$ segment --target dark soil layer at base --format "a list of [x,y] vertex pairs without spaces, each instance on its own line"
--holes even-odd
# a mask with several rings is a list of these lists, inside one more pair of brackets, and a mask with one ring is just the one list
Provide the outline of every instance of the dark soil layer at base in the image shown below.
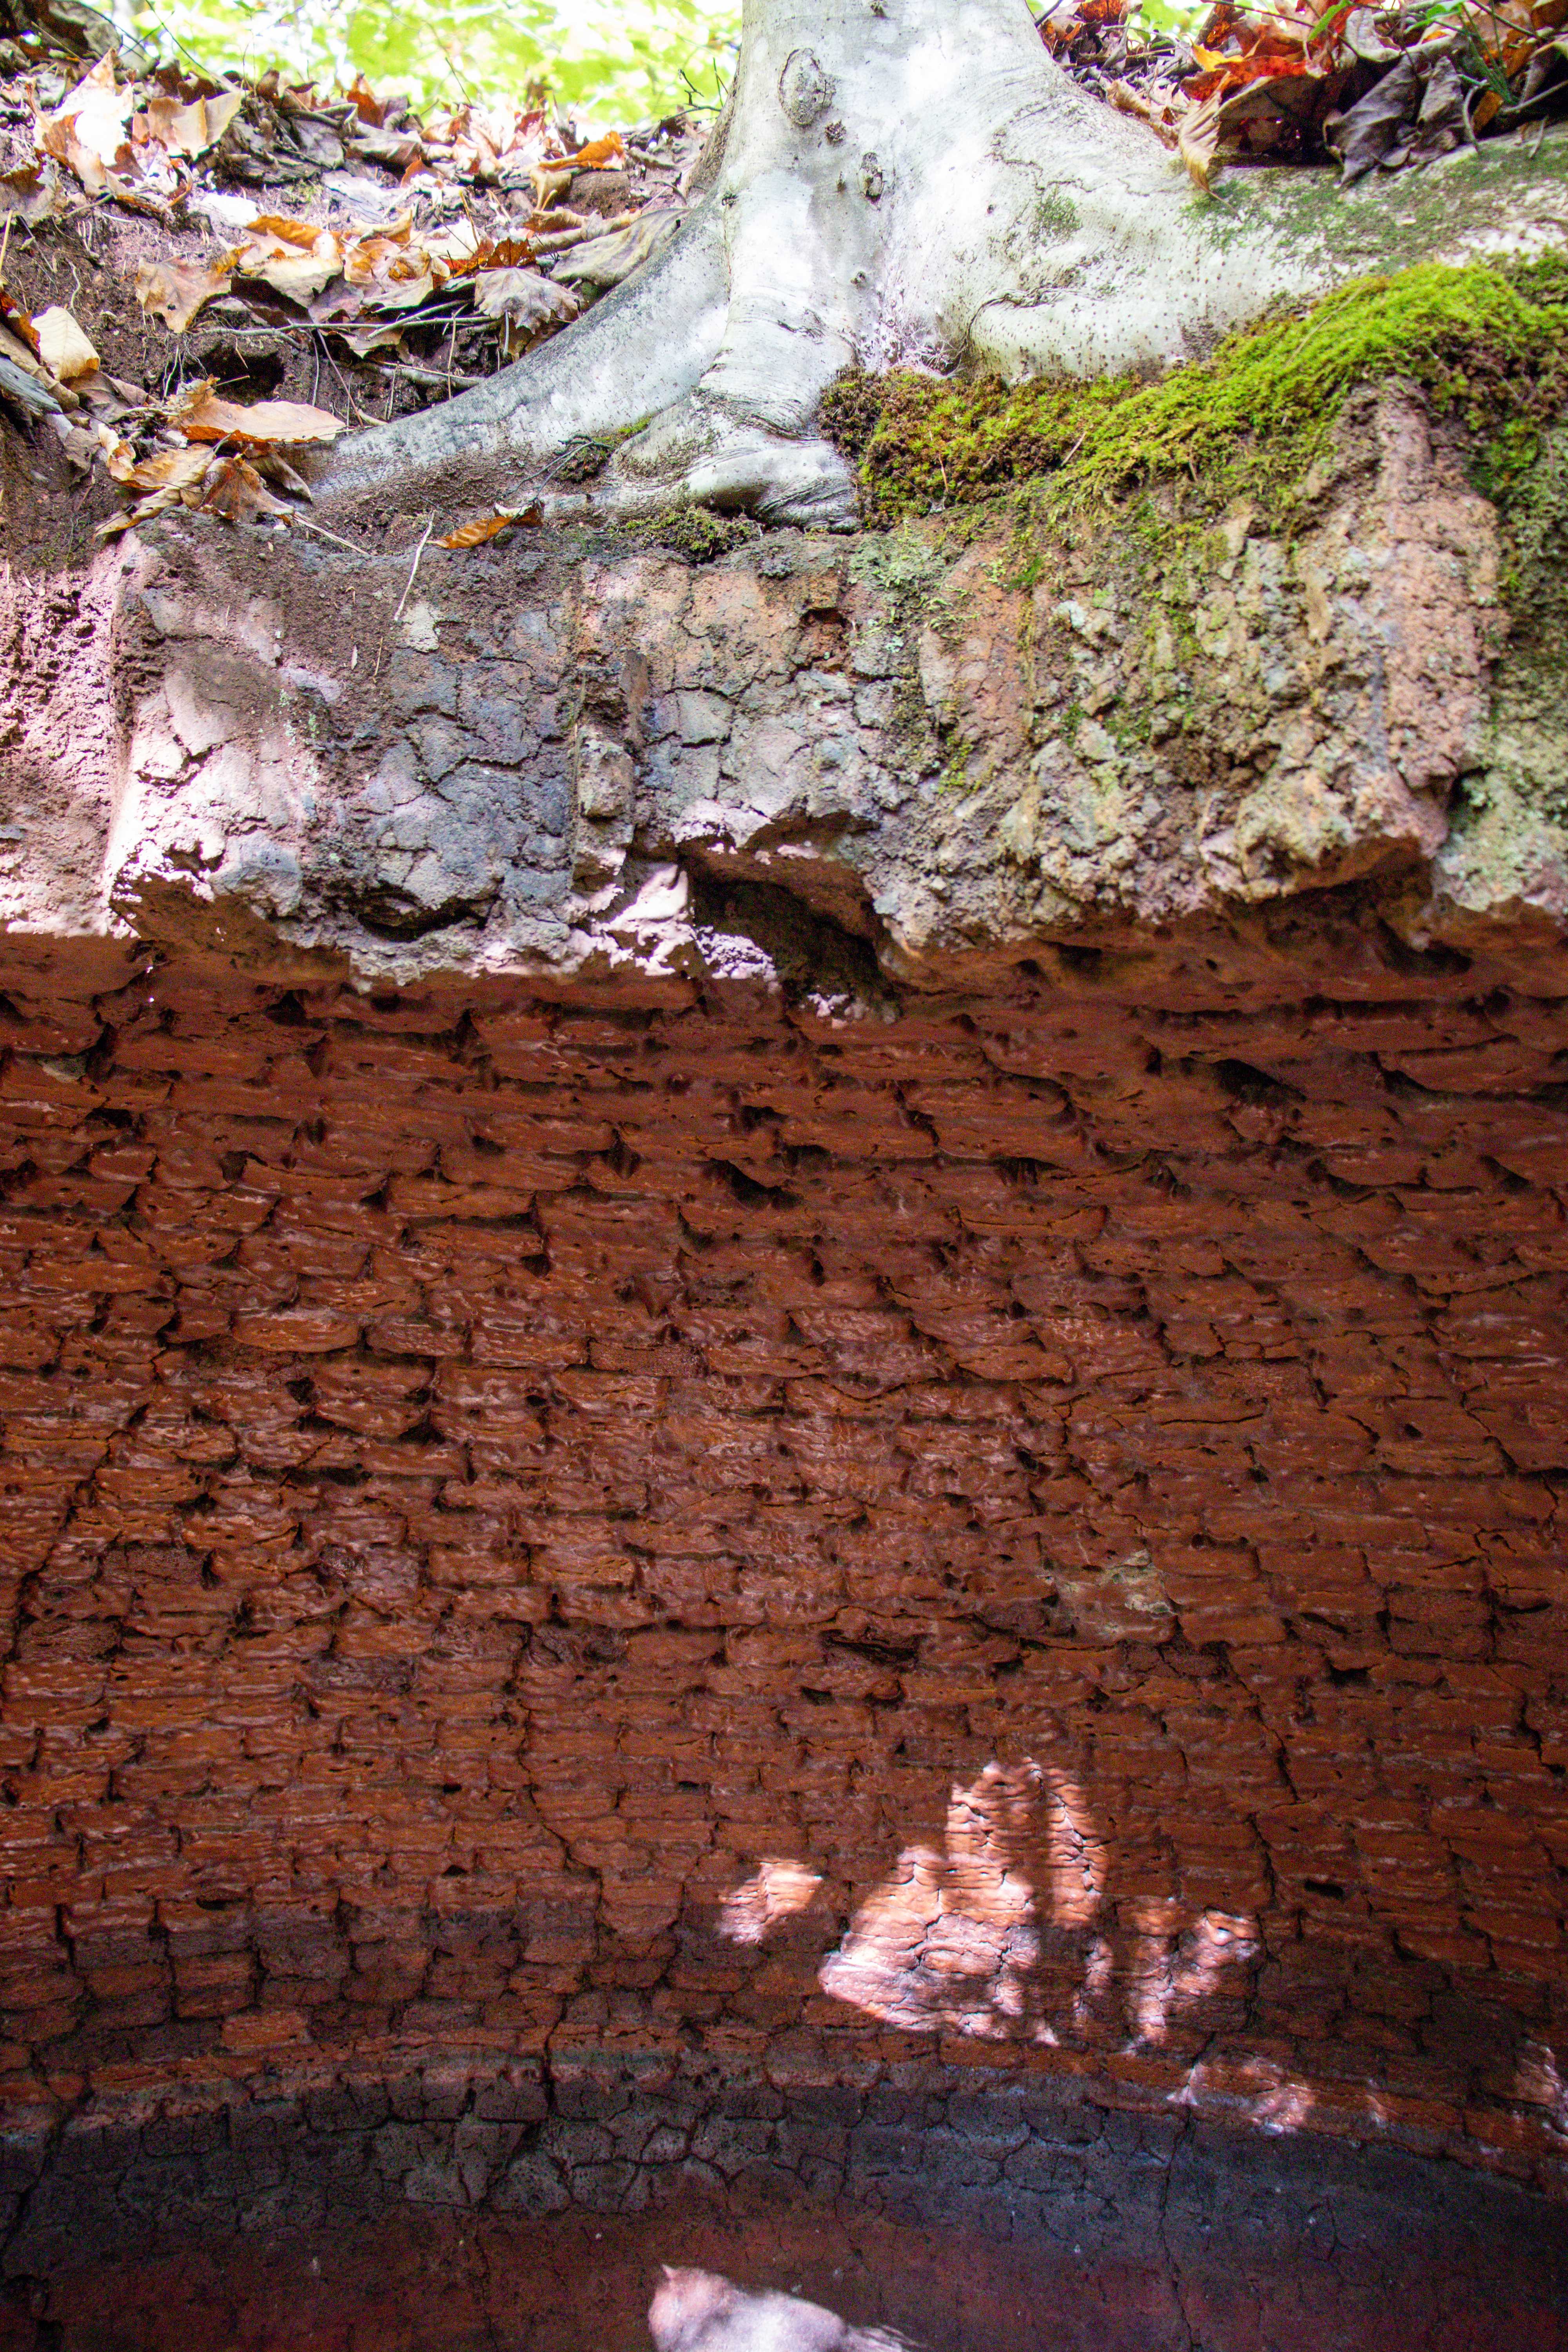
[[[977,2137],[964,2181],[947,2132],[907,2134],[878,2188],[825,2195],[807,2161],[792,2182],[775,2162],[752,2167],[724,2194],[631,2166],[633,2213],[573,2209],[549,2214],[389,2203],[367,2219],[363,2190],[375,2178],[372,2141],[338,2134],[329,2153],[301,2135],[298,2150],[320,2168],[279,2193],[276,2163],[258,2167],[247,2228],[215,2219],[245,2186],[233,2148],[188,2147],[180,2168],[184,2194],[151,2206],[164,2159],[122,2143],[103,2146],[104,2170],[67,2186],[56,2159],[38,2189],[55,2229],[30,2241],[26,2210],[9,2243],[0,2352],[203,2352],[286,2346],[296,2352],[647,2352],[645,2314],[659,2263],[689,2263],[826,2303],[855,2322],[894,2326],[937,2352],[1354,2352],[1397,2344],[1402,2352],[1543,2352],[1568,2343],[1568,2212],[1532,2195],[1436,2164],[1300,2136],[1268,2137],[1122,2118],[1093,2164],[1044,2130],[1028,2143],[1057,2177],[1056,2191],[1029,2199],[995,2181],[995,2145]],[[313,2197],[322,2218],[308,2230],[268,2221]],[[450,2129],[442,2139],[455,2192],[462,2164]],[[442,2149],[434,2147],[423,2188],[438,2190]],[[111,2248],[106,2259],[81,2263],[72,2246]],[[360,2211],[345,2188],[359,2155]]]

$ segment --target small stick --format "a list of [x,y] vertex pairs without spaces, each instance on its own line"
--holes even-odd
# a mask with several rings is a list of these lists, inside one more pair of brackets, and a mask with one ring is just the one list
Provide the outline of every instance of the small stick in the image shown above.
[[291,520],[293,523],[316,532],[334,544],[357,556],[363,555],[365,551],[301,512],[291,511]]
[[421,559],[434,529],[435,512],[431,510],[424,533],[417,546],[402,597],[392,617],[391,626],[395,626],[402,617],[414,586]]

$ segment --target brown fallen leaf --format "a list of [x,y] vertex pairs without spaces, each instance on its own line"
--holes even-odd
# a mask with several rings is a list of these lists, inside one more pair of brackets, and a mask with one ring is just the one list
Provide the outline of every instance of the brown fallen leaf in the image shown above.
[[410,131],[392,132],[379,127],[362,122],[357,128],[351,127],[346,139],[347,152],[356,160],[373,162],[403,173],[417,167],[423,160],[423,150],[418,138]]
[[340,240],[330,231],[313,225],[277,216],[261,215],[244,229],[245,243],[227,258],[236,275],[257,278],[304,307],[339,275],[342,258]]
[[488,516],[460,527],[436,542],[440,548],[451,550],[468,550],[492,541],[515,525],[535,525],[542,520],[542,509],[537,501],[527,507],[519,509],[498,508]]
[[47,419],[59,441],[70,464],[85,473],[91,470],[98,455],[98,446],[93,435],[69,421],[63,413],[58,413]]
[[446,282],[448,272],[441,241],[416,237],[411,215],[404,214],[387,225],[353,238],[342,254],[344,285],[360,292],[362,306],[394,312],[416,307]]
[[288,514],[290,510],[268,489],[258,470],[241,456],[224,456],[210,464],[194,495],[187,492],[181,501],[195,511],[216,513],[226,520],[239,522]]
[[481,238],[469,252],[448,254],[446,258],[448,274],[455,278],[474,275],[480,270],[507,268],[525,265],[534,257],[534,242],[530,236],[510,236],[500,239]]
[[143,180],[132,180],[112,170],[106,173],[105,190],[122,207],[153,219],[167,231],[176,226],[174,207],[188,191],[189,183],[174,175],[166,193],[163,194]]
[[56,162],[47,156],[41,163],[26,165],[0,174],[0,215],[15,215],[27,226],[36,226],[59,210],[65,201],[60,176]]
[[531,269],[516,267],[482,269],[472,280],[475,307],[486,317],[503,320],[526,332],[569,322],[578,315],[579,303],[565,289]]
[[107,540],[180,505],[194,512],[210,512],[232,523],[289,517],[291,509],[268,490],[257,467],[241,456],[198,448],[167,451],[142,462],[131,462],[129,445],[106,435],[101,443],[107,469],[118,483],[143,494],[131,509],[99,526],[97,535]]
[[243,106],[243,90],[229,90],[184,102],[161,91],[149,99],[145,110],[132,117],[132,136],[136,146],[155,141],[168,154],[195,158],[219,141]]
[[223,399],[216,394],[209,378],[189,387],[167,412],[168,423],[192,441],[210,443],[228,440],[257,446],[328,442],[346,429],[342,420],[323,410],[304,404],[265,401],[247,406]]
[[143,311],[160,320],[172,333],[184,333],[208,300],[227,292],[232,285],[232,272],[226,268],[209,268],[202,264],[174,261],[144,262],[138,263],[135,283],[136,297]]
[[36,357],[38,352],[38,338],[36,327],[30,316],[13,298],[4,283],[0,281],[0,318],[10,331],[22,341]]
[[137,461],[129,443],[117,438],[105,453],[106,468],[113,479],[124,486],[146,492],[167,490],[176,492],[201,479],[212,459],[206,449],[190,448],[167,450]]
[[334,322],[329,323],[329,331],[356,358],[364,359],[383,352],[395,351],[401,346],[405,330],[405,325],[395,321],[364,326]]
[[100,366],[99,353],[68,308],[53,304],[32,320],[37,332],[39,359],[53,375],[67,384],[94,373]]
[[48,389],[62,407],[73,409],[80,405],[79,395],[61,383],[37,357],[35,350],[7,325],[0,321],[0,355]]
[[541,205],[547,203],[551,193],[562,188],[576,172],[604,167],[625,159],[626,149],[620,132],[614,131],[589,142],[567,157],[545,158],[533,164],[530,176]]
[[321,225],[290,215],[258,214],[247,225],[246,234],[265,235],[304,251],[311,251],[321,233]]
[[38,143],[46,153],[72,169],[89,195],[99,195],[106,192],[108,167],[122,163],[129,169],[132,160],[128,127],[134,100],[132,88],[117,88],[112,53],[102,58],[51,112],[37,114]]
[[680,209],[669,208],[647,213],[574,247],[556,268],[561,278],[606,289],[622,282],[661,250],[684,216]]
[[1178,124],[1178,142],[1180,154],[1194,184],[1204,193],[1208,194],[1216,164],[1220,129],[1221,93],[1216,89]]

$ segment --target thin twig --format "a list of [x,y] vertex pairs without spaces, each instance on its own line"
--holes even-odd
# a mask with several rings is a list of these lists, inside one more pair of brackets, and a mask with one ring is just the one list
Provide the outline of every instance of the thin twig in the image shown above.
[[330,349],[323,343],[327,362],[338,382],[348,405],[355,414],[362,424],[369,425],[376,422],[359,404],[333,359]]
[[291,510],[291,520],[293,523],[316,532],[334,544],[357,556],[362,556],[365,551],[328,530],[318,522],[300,512]]
[[425,530],[416,549],[403,594],[392,617],[391,626],[395,627],[401,619],[413,590],[421,559],[434,530],[435,511],[431,509]]

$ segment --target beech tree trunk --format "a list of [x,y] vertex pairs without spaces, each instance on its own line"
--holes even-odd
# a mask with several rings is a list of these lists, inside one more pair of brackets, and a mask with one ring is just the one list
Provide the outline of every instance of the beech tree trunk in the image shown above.
[[[700,202],[658,260],[539,352],[461,399],[341,444],[327,478],[330,495],[503,501],[541,484],[552,509],[632,514],[695,499],[773,521],[850,526],[856,508],[848,468],[816,428],[821,393],[844,366],[985,366],[1007,376],[1154,370],[1197,352],[1273,301],[1398,253],[1396,207],[1384,202],[1337,206],[1322,173],[1251,171],[1220,205],[1205,199],[1152,131],[1079,90],[1045,52],[1024,0],[746,0],[738,77]],[[614,459],[588,492],[550,494],[549,459],[569,443],[589,436],[618,436]]]

